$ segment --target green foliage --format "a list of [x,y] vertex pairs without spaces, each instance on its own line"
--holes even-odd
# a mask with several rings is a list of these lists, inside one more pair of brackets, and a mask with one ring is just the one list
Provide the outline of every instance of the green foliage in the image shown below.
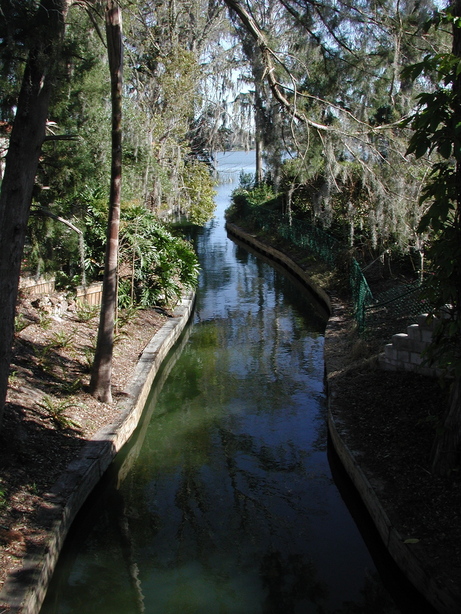
[[52,320],[50,314],[44,311],[40,311],[39,316],[39,325],[43,330],[47,330],[50,328]]
[[25,329],[25,328],[31,324],[31,322],[22,314],[18,314],[15,318],[15,332],[18,333]]
[[66,274],[63,270],[59,270],[55,272],[55,288],[60,291],[72,293],[77,286],[81,285],[82,281],[82,274]]
[[238,223],[239,219],[245,218],[246,223],[252,223],[246,218],[249,206],[259,206],[263,205],[265,208],[273,206],[278,210],[280,209],[280,204],[276,199],[276,195],[271,185],[267,183],[257,184],[255,177],[251,174],[242,172],[240,176],[239,187],[232,192],[231,199],[231,204],[226,211],[226,219],[233,222]]
[[91,372],[94,360],[95,353],[95,349],[96,349],[94,345],[90,346],[86,346],[83,350],[84,354],[84,360],[83,367],[85,371],[89,373]]
[[54,399],[48,395],[45,395],[40,402],[36,403],[47,412],[55,424],[60,428],[69,428],[74,427],[78,428],[79,424],[64,414],[67,410],[73,407],[81,407],[81,404],[72,399],[68,399],[62,400],[58,399]]
[[82,210],[82,221],[86,250],[85,259],[85,267],[89,280],[95,280],[100,278],[104,268],[104,261],[107,230],[108,210],[108,199],[101,188],[93,190],[88,189],[78,195],[77,203]]
[[[436,314],[440,318],[428,354],[429,359],[449,373],[461,378],[461,143],[461,57],[450,53],[427,55],[422,61],[406,70],[404,76],[415,79],[421,76],[436,73],[439,84],[433,92],[419,95],[418,108],[410,122],[414,132],[410,141],[407,153],[417,157],[432,156],[434,160],[431,172],[421,194],[420,204],[429,207],[420,221],[420,231],[432,230],[433,238],[427,254],[433,271],[427,293]],[[455,18],[449,7],[445,12],[438,15],[438,23],[453,24],[453,37],[459,41],[461,37],[459,18]]]
[[75,334],[75,330],[61,330],[56,332],[52,335],[49,343],[50,347],[58,349],[61,348],[68,348],[72,345]]
[[204,225],[212,216],[216,206],[214,199],[216,192],[214,189],[214,182],[212,179],[209,168],[205,163],[196,161],[191,161],[184,167],[184,184],[187,203],[185,208],[187,213],[188,220],[194,224],[199,225]]
[[175,236],[158,221],[153,214],[142,207],[131,206],[123,209],[121,217],[119,303],[122,308],[136,305],[147,307],[157,304],[167,304],[180,297],[183,289],[195,287],[199,269],[196,256],[190,244],[183,239]]
[[51,373],[54,366],[54,362],[51,354],[52,348],[49,346],[45,345],[43,346],[34,346],[33,349],[34,355],[36,359],[37,364],[46,372]]
[[7,502],[7,497],[6,492],[0,484],[0,511],[6,506]]
[[81,390],[82,388],[82,382],[80,378],[76,378],[75,380],[69,382],[65,381],[60,384],[60,389],[62,393],[67,395],[71,394],[75,394]]
[[375,165],[371,156],[365,163],[355,159],[334,159],[331,151],[331,163],[327,163],[325,157],[316,159],[314,149],[313,160],[302,160],[298,156],[283,163],[280,191],[283,195],[285,213],[319,226],[353,249],[361,262],[371,261],[386,251],[399,258],[412,252],[419,243],[418,223],[422,213],[417,204],[418,190],[422,176],[417,167],[410,169],[409,165],[399,167],[398,174],[391,164]]
[[136,306],[131,306],[122,310],[119,310],[116,325],[119,329],[124,327],[135,320],[140,308]]
[[99,307],[94,305],[90,305],[85,301],[77,301],[76,308],[76,314],[78,322],[88,322],[97,316],[99,311]]
[[[70,199],[88,187],[95,189],[100,185],[107,185],[110,169],[110,91],[110,82],[106,50],[86,12],[76,5],[69,10],[65,42],[62,73],[52,99],[49,115],[50,122],[39,169],[35,199],[42,205]],[[40,190],[42,186],[47,190]]]
[[241,170],[239,178],[239,190],[251,191],[255,188],[256,182],[255,175],[252,173],[247,173]]
[[[53,273],[65,266],[69,259],[78,249],[78,238],[69,228],[60,222],[43,214],[38,210],[32,208],[28,223],[28,236],[24,251],[23,270],[32,275],[38,276],[48,273]],[[50,209],[53,214],[58,207],[54,206]]]
[[[168,303],[181,295],[182,289],[194,287],[198,276],[198,263],[194,252],[189,243],[169,232],[153,213],[142,206],[134,204],[123,204],[121,214],[119,268],[119,307],[124,308],[136,305],[145,307],[158,303]],[[28,267],[33,270],[54,270],[57,266],[60,283],[68,288],[75,287],[81,280],[81,275],[75,273],[80,267],[80,254],[77,234],[58,221],[46,218],[46,226],[53,230],[45,234],[42,225],[34,226],[28,256]],[[82,228],[85,245],[85,270],[88,281],[100,280],[103,272],[107,229],[108,205],[103,190],[86,188],[66,203],[56,203],[75,214],[74,224]],[[188,197],[195,202],[190,206],[194,222],[202,223],[211,215],[214,208],[214,190],[210,175],[205,165],[192,163],[188,175]],[[87,321],[97,315],[98,307],[92,307],[79,300],[76,314],[79,321]]]
[[260,184],[257,184],[253,175],[246,173],[242,173],[240,176],[240,182],[239,186],[232,194],[232,198],[234,201],[240,197],[244,197],[247,202],[251,205],[267,205],[267,202],[275,198],[276,194],[272,186],[268,183],[264,182]]
[[14,109],[19,91],[22,75],[23,64],[27,56],[33,30],[33,21],[37,3],[33,0],[10,0],[6,2],[1,2],[0,11],[0,121],[12,121],[15,113]]

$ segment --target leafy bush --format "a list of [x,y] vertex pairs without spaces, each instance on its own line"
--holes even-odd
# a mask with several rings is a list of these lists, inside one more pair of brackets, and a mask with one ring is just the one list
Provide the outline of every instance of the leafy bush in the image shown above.
[[134,304],[143,307],[147,307],[157,304],[167,304],[181,296],[182,290],[194,287],[197,281],[199,269],[197,258],[191,245],[185,240],[175,236],[150,212],[139,206],[132,206],[122,210],[121,221],[119,266],[119,299],[121,307],[128,307]]
[[[172,233],[146,208],[140,205],[124,204],[121,211],[119,265],[119,306],[124,308],[136,305],[146,307],[156,304],[166,304],[179,297],[184,289],[195,287],[198,275],[198,262],[192,247],[188,242]],[[78,233],[65,226],[65,234],[56,230],[63,223],[58,220],[45,218],[51,229],[47,241],[39,241],[43,220],[39,218],[40,223],[31,225],[30,246],[28,253],[29,266],[33,271],[42,270],[55,271],[61,288],[71,289],[81,282],[81,264],[83,256],[78,240]],[[87,282],[102,279],[106,241],[108,206],[102,190],[91,190],[87,189],[74,197],[73,201],[60,205],[67,210],[67,217],[72,219],[72,224],[84,233],[84,263]],[[191,165],[189,192],[195,194],[196,203],[208,203],[203,215],[207,217],[211,216],[214,191],[207,171],[199,165]],[[96,313],[83,313],[87,308],[81,305],[77,314],[80,319],[88,319]],[[202,221],[196,212],[195,221]],[[71,211],[77,216],[72,218]]]

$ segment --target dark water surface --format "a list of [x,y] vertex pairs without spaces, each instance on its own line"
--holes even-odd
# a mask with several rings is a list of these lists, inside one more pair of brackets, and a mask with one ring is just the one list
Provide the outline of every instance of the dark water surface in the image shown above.
[[[181,347],[172,352],[151,393],[144,422],[83,511],[68,540],[41,613],[118,614],[253,614],[399,612],[383,586],[369,553],[333,481],[327,457],[326,442],[323,346],[324,317],[314,302],[284,276],[226,238],[222,214],[235,183],[220,186],[216,218],[197,237],[197,249],[203,267],[193,324],[184,334]],[[241,165],[235,154],[224,157],[220,169]],[[253,165],[251,154],[241,157],[243,164]]]

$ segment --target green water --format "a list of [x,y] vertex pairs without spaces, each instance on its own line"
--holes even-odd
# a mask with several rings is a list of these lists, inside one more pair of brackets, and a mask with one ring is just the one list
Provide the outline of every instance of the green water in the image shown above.
[[327,457],[323,351],[324,316],[314,302],[297,285],[226,238],[222,217],[232,185],[221,186],[216,219],[197,236],[197,247],[203,267],[194,318],[178,349],[172,352],[152,391],[143,423],[77,521],[60,560],[41,614],[118,614],[187,614],[390,613],[399,611],[384,588],[369,553],[333,481]]

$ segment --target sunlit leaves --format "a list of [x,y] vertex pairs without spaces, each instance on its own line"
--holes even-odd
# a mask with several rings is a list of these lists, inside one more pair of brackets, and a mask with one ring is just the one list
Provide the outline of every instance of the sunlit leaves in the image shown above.
[[196,161],[189,161],[185,166],[183,171],[184,183],[184,194],[182,199],[184,203],[188,218],[193,224],[202,225],[212,217],[215,207],[215,202],[214,198],[216,194],[213,181],[209,169],[205,163]]

